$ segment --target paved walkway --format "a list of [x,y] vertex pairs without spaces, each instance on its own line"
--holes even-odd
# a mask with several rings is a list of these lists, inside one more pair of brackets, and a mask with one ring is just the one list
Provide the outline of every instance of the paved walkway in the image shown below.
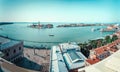
[[24,58],[20,61],[17,63],[15,64],[17,65],[21,67],[22,67],[33,70],[40,72],[49,72],[49,65],[50,55],[49,57],[50,53],[50,50],[45,50],[41,49],[43,50],[35,49],[35,52],[34,49],[26,48],[24,48]]

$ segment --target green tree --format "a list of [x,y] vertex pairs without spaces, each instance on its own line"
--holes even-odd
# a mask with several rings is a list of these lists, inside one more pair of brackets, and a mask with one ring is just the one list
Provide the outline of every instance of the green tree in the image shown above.
[[111,41],[111,40],[110,36],[106,36],[105,39],[106,43],[110,43]]
[[111,40],[114,41],[118,39],[117,35],[113,35]]

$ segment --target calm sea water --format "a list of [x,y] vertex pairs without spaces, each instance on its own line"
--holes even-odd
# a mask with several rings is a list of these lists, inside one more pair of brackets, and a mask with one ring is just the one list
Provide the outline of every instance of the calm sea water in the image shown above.
[[[87,42],[89,40],[98,38],[103,37],[110,34],[113,34],[113,32],[106,32],[94,31],[94,32],[90,30],[93,28],[102,28],[106,26],[97,26],[81,27],[77,27],[61,28],[57,28],[56,26],[61,24],[65,24],[63,23],[53,23],[55,22],[51,23],[54,25],[54,28],[50,29],[36,29],[27,27],[27,26],[32,24],[33,23],[28,23],[18,22],[20,23],[16,23],[9,25],[4,25],[0,26],[1,28],[2,26],[3,30],[0,30],[0,35],[4,36],[8,36],[10,38],[18,40],[22,40],[24,41],[24,45],[27,46],[31,46],[42,47],[46,46],[47,47],[51,47],[53,45],[60,44],[58,43],[65,42],[72,42],[70,41],[79,42],[85,42],[85,41]],[[52,34],[55,36],[50,36],[48,35]],[[48,24],[44,22],[43,22],[42,24]]]

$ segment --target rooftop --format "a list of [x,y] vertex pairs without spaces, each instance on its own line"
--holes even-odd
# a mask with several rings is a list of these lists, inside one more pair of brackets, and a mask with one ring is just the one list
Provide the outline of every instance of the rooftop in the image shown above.
[[119,62],[120,58],[120,50],[119,50],[113,54],[112,55],[97,63],[93,65],[83,68],[82,68],[78,70],[79,72],[84,70],[86,72],[120,72],[120,64],[119,66],[120,60]]
[[61,48],[63,52],[67,50],[68,49],[75,49],[80,50],[80,48],[75,42],[72,42],[68,43],[63,43],[58,45],[61,47]]
[[66,52],[68,53],[68,54],[71,60],[71,61],[75,61],[76,59],[80,60],[84,60],[75,52],[75,50],[70,51],[72,50],[70,50]]
[[51,68],[50,72],[64,72],[62,71],[67,72],[69,71],[67,69],[63,58],[59,47],[57,46],[53,46],[51,52],[52,50],[51,55]]
[[0,38],[0,43],[3,44],[9,42],[11,40],[1,37]]
[[102,48],[97,48],[96,50],[95,48],[95,53],[99,55],[100,54],[104,53],[105,50]]
[[15,45],[20,43],[20,41],[14,41],[12,40],[6,43],[2,44],[1,43],[0,50],[3,50],[11,47]]
[[63,56],[65,60],[67,66],[69,70],[74,69],[75,69],[85,66],[85,59],[86,59],[84,55],[80,52],[78,52],[75,50],[68,50],[67,52],[63,54]]
[[88,59],[86,60],[90,65],[91,63],[91,65],[96,63],[100,61],[98,58],[94,58],[96,59]]
[[80,52],[80,47],[74,42],[68,42],[70,43],[65,43],[59,44],[59,46],[62,52],[64,60],[65,60],[66,65],[69,70],[71,70],[79,68],[85,66],[85,61],[86,57]]

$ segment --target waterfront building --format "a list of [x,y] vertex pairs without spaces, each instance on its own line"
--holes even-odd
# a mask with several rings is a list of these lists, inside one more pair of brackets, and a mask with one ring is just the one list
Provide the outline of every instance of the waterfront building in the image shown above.
[[[23,43],[24,42],[20,41],[9,40],[1,38],[0,41],[1,39],[0,50],[4,55],[2,58],[4,58],[4,59],[12,62],[16,62],[17,61],[23,57]],[[3,41],[2,42],[2,40],[3,40]]]
[[80,48],[76,43],[72,42],[74,43],[70,42],[72,43],[64,43],[60,44],[57,46],[53,46],[51,50],[51,58],[50,62],[51,60],[50,64],[51,62],[50,68],[50,72],[64,72],[62,71],[67,72],[75,72],[80,68],[84,67],[85,66],[85,62],[86,58],[80,51]]

